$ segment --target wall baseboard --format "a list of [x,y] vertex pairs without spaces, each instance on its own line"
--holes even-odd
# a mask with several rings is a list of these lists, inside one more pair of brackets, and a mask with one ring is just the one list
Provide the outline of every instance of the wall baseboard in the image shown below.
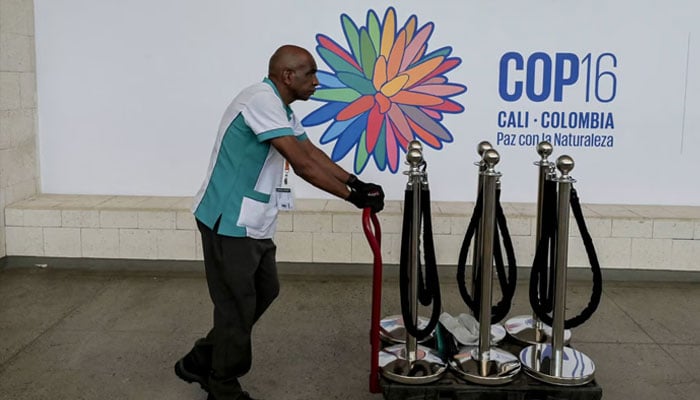
[[[0,269],[41,269],[45,268],[109,274],[116,273],[186,275],[204,275],[203,261],[193,260],[152,260],[50,257],[22,256],[7,256],[0,259]],[[339,277],[372,277],[373,265],[367,264],[330,263],[278,262],[279,275],[287,276],[322,277],[326,276]],[[655,282],[700,283],[700,272],[696,271],[621,269],[602,268],[603,281],[636,283]],[[566,271],[570,281],[591,281],[591,271],[586,268],[570,268]],[[438,269],[441,282],[448,282],[455,277],[456,265],[440,265]],[[398,280],[399,270],[397,264],[388,264],[383,266],[383,277],[387,280]],[[529,279],[531,267],[518,267],[518,281],[525,281]]]

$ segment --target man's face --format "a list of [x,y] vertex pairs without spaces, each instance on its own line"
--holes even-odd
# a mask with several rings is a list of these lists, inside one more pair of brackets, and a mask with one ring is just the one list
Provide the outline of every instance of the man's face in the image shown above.
[[319,83],[316,76],[317,68],[316,63],[310,56],[307,60],[295,69],[293,71],[289,85],[290,92],[293,96],[294,100],[308,100],[315,91]]

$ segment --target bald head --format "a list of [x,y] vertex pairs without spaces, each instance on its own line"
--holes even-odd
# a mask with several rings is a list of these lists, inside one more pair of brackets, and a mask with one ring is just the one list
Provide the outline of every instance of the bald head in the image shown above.
[[275,85],[283,101],[288,104],[296,100],[308,100],[315,91],[316,87],[319,83],[316,76],[317,68],[314,58],[307,50],[301,47],[293,45],[284,45],[276,50],[269,62],[268,77]]
[[313,57],[307,50],[301,47],[293,45],[284,45],[276,50],[269,60],[269,64],[268,75],[271,77],[281,77],[283,72],[286,70],[296,70],[306,65],[313,63]]

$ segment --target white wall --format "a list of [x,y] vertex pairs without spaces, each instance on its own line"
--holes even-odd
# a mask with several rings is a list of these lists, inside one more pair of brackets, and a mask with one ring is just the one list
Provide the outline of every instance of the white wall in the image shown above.
[[[39,129],[42,190],[48,193],[194,195],[203,178],[221,114],[238,90],[265,77],[268,56],[281,44],[296,43],[314,51],[316,34],[323,33],[347,48],[339,17],[345,13],[363,27],[369,8],[382,17],[388,6],[395,7],[399,27],[415,14],[419,25],[435,22],[428,51],[450,45],[462,64],[447,75],[451,81],[466,85],[469,91],[454,98],[466,108],[463,113],[446,116],[443,122],[455,138],[441,150],[426,149],[432,195],[435,200],[470,201],[474,198],[478,141],[489,140],[500,151],[504,201],[534,202],[536,171],[532,163],[538,159],[533,146],[509,146],[497,137],[519,139],[522,133],[550,134],[562,130],[542,127],[542,111],[580,112],[595,111],[614,117],[614,129],[565,129],[578,136],[594,132],[614,139],[612,148],[555,146],[555,156],[567,153],[577,161],[573,175],[583,202],[591,203],[700,205],[700,184],[691,174],[700,169],[700,63],[699,33],[700,7],[692,0],[544,1],[436,1],[404,0],[400,2],[358,0],[353,2],[283,1],[248,2],[212,0],[198,2],[163,0],[135,1],[35,0]],[[602,56],[601,72],[615,74],[615,98],[606,103],[586,102],[585,61],[576,83],[564,88],[562,101],[503,100],[499,95],[499,61],[506,52],[516,52],[526,57],[540,51],[554,58],[557,53],[572,53],[582,59],[589,53],[594,60],[606,53],[614,54],[617,64],[612,67],[610,56]],[[401,199],[406,176],[379,171],[372,163],[362,172],[362,178],[382,182],[389,198]],[[529,128],[498,127],[498,114],[504,112],[529,112]],[[323,193],[295,179],[296,196],[310,198],[324,197]],[[292,104],[302,118],[324,103],[313,101]],[[600,96],[611,97],[611,74],[602,74]],[[307,129],[316,144],[326,126]],[[525,74],[511,69],[508,89]],[[537,70],[534,88],[542,89],[542,72]],[[352,169],[352,153],[340,164]],[[318,56],[319,70],[330,70]],[[330,154],[332,143],[322,147]]]

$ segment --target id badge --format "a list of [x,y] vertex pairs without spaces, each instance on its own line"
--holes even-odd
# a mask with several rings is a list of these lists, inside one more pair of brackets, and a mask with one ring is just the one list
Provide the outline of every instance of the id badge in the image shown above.
[[277,208],[281,210],[294,210],[294,199],[291,187],[276,187],[275,192],[277,203]]

